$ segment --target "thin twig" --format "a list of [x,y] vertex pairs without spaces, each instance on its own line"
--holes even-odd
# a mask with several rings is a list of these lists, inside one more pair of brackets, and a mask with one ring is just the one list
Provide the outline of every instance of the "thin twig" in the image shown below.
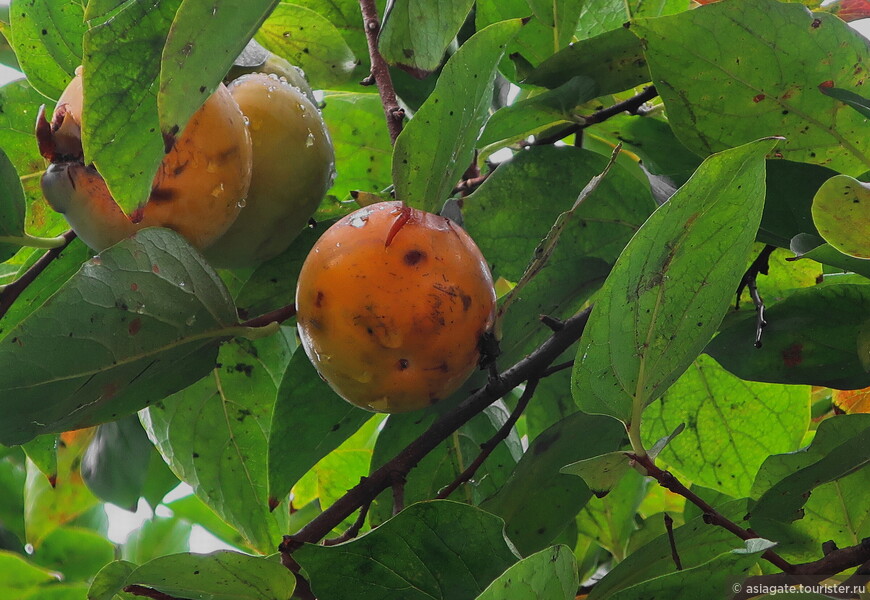
[[444,415],[425,432],[407,446],[392,459],[372,473],[292,536],[286,536],[279,549],[287,557],[305,543],[316,543],[362,505],[371,501],[392,485],[396,473],[407,474],[428,454],[460,427],[487,407],[525,381],[535,378],[568,348],[580,338],[592,308],[588,308],[564,322],[564,328],[554,333],[535,350],[474,393],[452,410]]
[[348,541],[357,537],[365,522],[366,517],[371,505],[370,502],[363,505],[360,509],[359,514],[353,525],[340,535],[334,538],[324,540],[323,545],[328,546],[336,545]]
[[516,406],[509,417],[496,433],[488,440],[480,445],[481,451],[472,463],[455,479],[437,494],[436,499],[446,499],[461,485],[471,480],[479,468],[501,442],[507,438],[520,417],[523,413],[533,395],[538,383],[539,379],[533,378],[528,381],[527,385]]
[[541,373],[541,378],[543,379],[563,370],[570,368],[574,366],[575,362],[574,360],[570,360],[550,367],[545,370]]
[[764,586],[770,589],[791,586],[815,586],[839,573],[854,567],[860,567],[857,573],[840,584],[831,584],[831,588],[837,587],[840,592],[833,589],[825,591],[825,596],[847,598],[858,598],[860,589],[865,588],[870,570],[870,538],[864,538],[859,544],[831,551],[822,558],[811,562],[794,565],[791,573],[776,573],[749,577],[743,582],[741,590],[733,596],[731,600],[745,600],[759,595],[748,591],[759,586]]
[[[746,540],[757,538],[757,535],[741,527],[721,514],[713,507],[688,488],[671,473],[656,466],[649,455],[627,454],[631,459],[644,468],[647,475],[653,478],[663,487],[687,499],[701,509],[706,523],[721,527],[731,532],[741,539]],[[772,550],[768,550],[761,556],[766,560],[786,573],[794,572],[794,566]]]
[[[378,38],[380,26],[375,0],[359,0],[371,63],[371,76],[377,85],[383,106],[391,141],[394,144],[402,129],[404,114],[404,110],[400,108],[387,63],[379,51],[378,46]],[[364,84],[371,84],[370,80],[364,80]]]
[[400,473],[395,473],[393,477],[392,486],[393,506],[392,511],[393,517],[405,509],[405,503],[404,494],[406,481],[404,475]]
[[765,319],[765,305],[757,287],[757,278],[758,274],[768,275],[769,269],[769,260],[770,256],[777,247],[770,245],[766,245],[744,274],[738,286],[735,308],[739,309],[740,297],[744,288],[748,288],[749,292],[757,313],[756,320],[756,334],[754,344],[755,348],[760,348],[762,345],[761,339],[763,330],[767,323]]
[[0,292],[0,319],[6,314],[14,302],[27,287],[31,283],[35,280],[38,275],[48,267],[75,238],[76,234],[70,229],[61,235],[64,240],[63,244],[55,248],[50,249],[41,257],[20,277],[14,281],[6,285]]
[[582,122],[569,125],[548,136],[535,139],[535,140],[521,145],[528,147],[533,146],[550,145],[582,130],[592,125],[600,123],[623,112],[631,114],[637,114],[644,103],[655,98],[658,94],[655,86],[648,86],[641,92],[626,100],[605,108],[582,118]]
[[463,196],[467,195],[474,191],[484,183],[494,171],[489,171],[487,173],[473,177],[462,179],[453,189],[451,194],[454,195],[460,194]]
[[673,518],[668,513],[664,513],[664,521],[667,533],[673,560],[678,571],[683,569],[676,545],[673,528]]
[[136,584],[132,584],[123,588],[124,592],[137,596],[150,598],[154,600],[189,600],[187,599],[169,595],[154,589]]
[[251,327],[262,327],[275,322],[281,323],[291,318],[296,315],[296,309],[295,304],[291,304],[258,316],[241,323],[242,326]]

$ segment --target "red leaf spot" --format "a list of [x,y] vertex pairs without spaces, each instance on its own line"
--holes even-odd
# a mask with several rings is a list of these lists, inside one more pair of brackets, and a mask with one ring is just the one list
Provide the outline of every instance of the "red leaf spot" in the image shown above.
[[138,285],[134,282],[135,283],[131,283],[130,287],[131,291],[137,291],[138,289]]
[[801,364],[803,360],[802,353],[803,346],[799,343],[795,342],[783,350],[781,354],[785,366],[790,368],[795,367]]
[[772,155],[776,158],[783,158],[783,154],[779,151],[775,151]]
[[132,336],[137,334],[141,329],[141,319],[137,318],[131,321],[128,327],[129,334]]
[[152,272],[156,274],[160,273],[160,269],[158,265],[157,264],[153,264],[152,267]]
[[817,18],[812,21],[811,26],[812,28],[816,28],[820,27],[821,23],[821,19]]
[[824,89],[833,88],[835,83],[831,80],[826,80],[818,85],[819,88],[826,88]]
[[270,512],[275,510],[281,502],[276,498],[274,497],[269,497],[268,502],[268,504]]
[[765,94],[758,94],[753,98],[753,102],[757,103],[760,102],[766,98]]
[[52,488],[55,488],[57,483],[57,474],[55,473],[48,476],[48,480]]
[[101,391],[100,400],[107,400],[112,398],[116,396],[119,390],[119,385],[114,382],[109,382],[103,386]]

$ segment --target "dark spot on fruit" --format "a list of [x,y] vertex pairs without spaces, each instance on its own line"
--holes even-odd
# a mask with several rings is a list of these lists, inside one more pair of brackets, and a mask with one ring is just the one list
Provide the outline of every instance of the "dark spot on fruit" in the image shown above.
[[141,320],[138,318],[134,318],[130,323],[128,327],[129,334],[132,336],[137,334],[141,329]]
[[325,297],[325,295],[322,291],[318,290],[316,296],[315,301],[314,303],[315,307],[320,308],[323,306],[323,302]]
[[801,343],[796,342],[785,348],[781,353],[782,359],[786,367],[796,367],[803,362],[802,351],[803,347]]
[[179,131],[179,126],[176,124],[171,127],[168,131],[163,133],[164,147],[164,152],[168,154],[172,149],[176,142],[176,137]]
[[169,188],[153,188],[149,197],[149,201],[157,204],[162,203],[174,201],[177,194],[176,190]]
[[409,366],[409,360],[403,358],[398,360],[397,367],[400,370],[406,370]]
[[468,311],[471,305],[472,301],[471,297],[469,295],[461,293],[460,296],[463,305],[463,309],[464,311]]
[[413,266],[426,259],[426,255],[424,252],[417,250],[410,250],[404,255],[403,260],[406,265]]

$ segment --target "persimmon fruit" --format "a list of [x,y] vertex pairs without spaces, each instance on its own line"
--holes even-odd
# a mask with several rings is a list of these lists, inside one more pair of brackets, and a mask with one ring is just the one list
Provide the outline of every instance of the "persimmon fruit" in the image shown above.
[[128,237],[143,227],[158,226],[174,229],[197,248],[205,248],[222,235],[237,218],[248,193],[251,177],[252,151],[250,136],[242,113],[227,89],[222,83],[192,117],[163,160],[154,179],[150,196],[145,204],[128,215],[118,206],[96,167],[84,164],[81,140],[81,125],[83,98],[82,73],[80,67],[59,100],[50,122],[43,116],[37,121],[37,135],[41,152],[51,162],[41,180],[44,196],[53,209],[63,214],[74,231],[92,249],[100,251]]
[[213,266],[229,268],[254,266],[283,252],[304,229],[332,183],[335,171],[333,146],[326,126],[317,107],[301,89],[274,74],[254,73],[241,76],[229,84],[229,92],[247,120],[253,149],[253,168],[250,188],[241,213],[229,229],[203,253]]
[[484,257],[468,234],[449,219],[406,206],[399,202],[381,202],[358,210],[340,219],[321,236],[306,258],[299,276],[296,297],[298,331],[305,351],[321,375],[343,399],[371,411],[397,413],[430,406],[457,390],[477,366],[480,356],[480,338],[492,328],[496,303],[492,278]]

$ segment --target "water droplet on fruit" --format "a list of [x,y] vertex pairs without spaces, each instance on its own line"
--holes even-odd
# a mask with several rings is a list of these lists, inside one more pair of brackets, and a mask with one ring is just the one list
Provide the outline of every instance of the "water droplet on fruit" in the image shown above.
[[357,228],[361,228],[366,225],[368,220],[367,215],[355,215],[350,221],[350,226]]
[[223,194],[224,189],[224,185],[225,184],[221,183],[213,189],[211,193],[212,197],[218,197]]
[[372,373],[366,371],[365,371],[352,375],[353,379],[361,383],[368,383],[372,381],[373,377]]
[[313,146],[315,142],[315,138],[313,134],[310,131],[306,139],[306,147],[309,148]]
[[270,73],[269,75],[268,73],[268,78],[274,80],[278,81],[279,79],[278,75],[274,73]]
[[239,208],[244,208],[247,204],[247,200],[244,198],[243,198],[239,200],[237,204]]
[[249,117],[245,116],[243,116],[243,119],[245,126],[250,126],[250,121]]
[[214,173],[218,171],[218,166],[216,162],[211,160],[210,159],[207,163],[206,168],[207,172],[212,173]]

